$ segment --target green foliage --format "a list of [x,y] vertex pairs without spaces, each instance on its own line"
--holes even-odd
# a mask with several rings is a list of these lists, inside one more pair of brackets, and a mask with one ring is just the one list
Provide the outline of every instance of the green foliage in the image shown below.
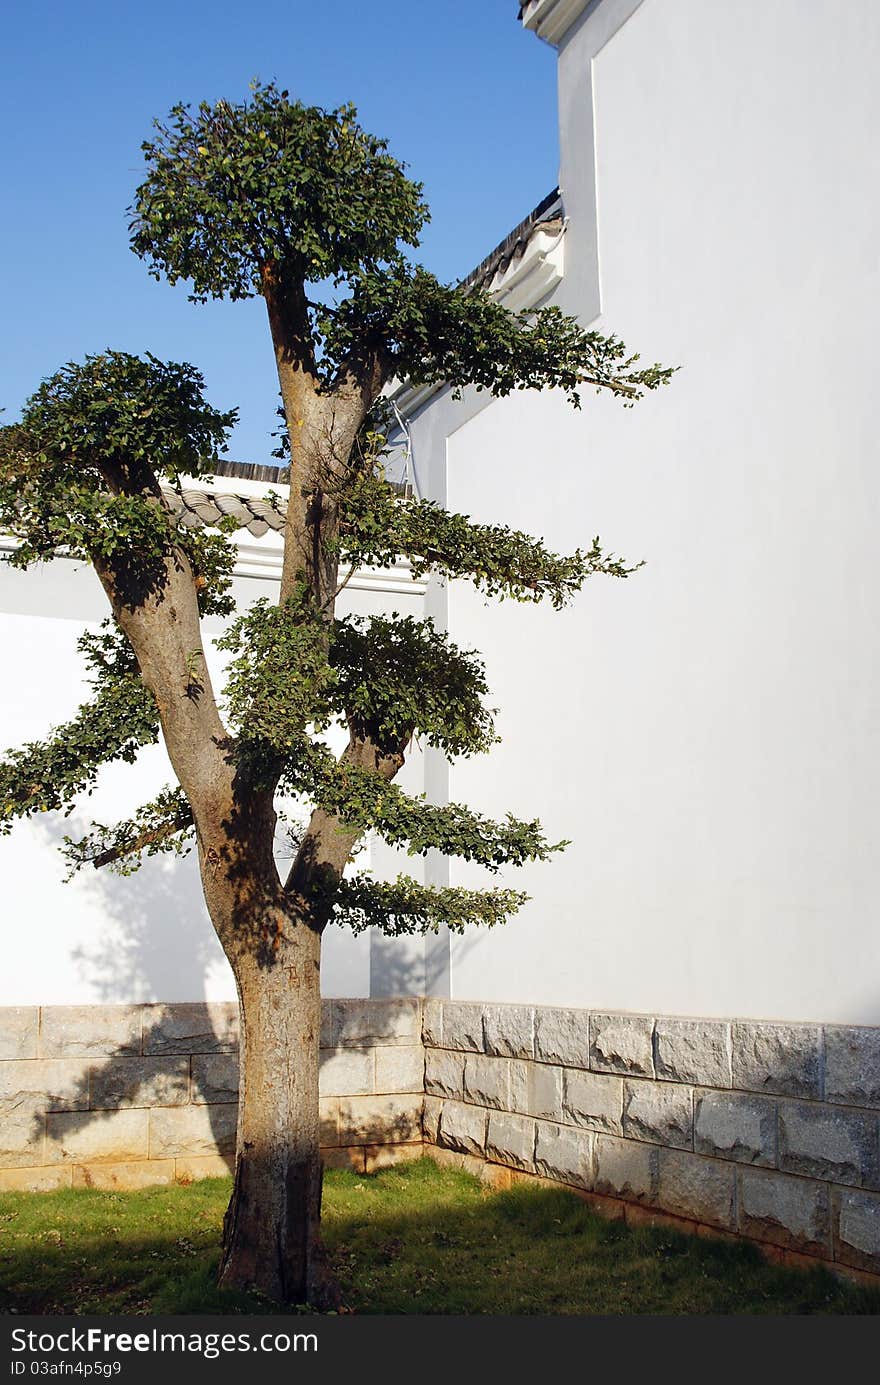
[[474,524],[467,516],[447,511],[432,501],[403,500],[379,475],[359,474],[352,481],[343,493],[340,550],[347,562],[391,566],[402,553],[411,559],[413,577],[418,578],[431,571],[450,577],[468,579],[491,596],[536,602],[548,596],[553,606],[559,610],[581,588],[587,577],[599,573],[624,578],[642,566],[641,562],[628,567],[623,560],[603,552],[598,536],[589,550],[562,557],[551,553],[538,539],[503,526]]
[[236,560],[236,550],[227,533],[213,533],[207,530],[186,529],[180,526],[173,530],[171,542],[185,553],[193,572],[200,615],[231,615],[236,607],[231,591],[232,575]]
[[153,575],[157,559],[167,548],[170,531],[169,518],[158,501],[141,495],[121,495],[46,473],[21,488],[17,477],[0,480],[0,525],[20,540],[18,547],[5,558],[13,567],[25,568],[61,553],[70,557],[111,561],[120,557],[133,572]]
[[[351,104],[331,111],[303,105],[272,84],[253,83],[249,102],[175,106],[142,148],[148,171],[131,208],[131,245],[156,278],[191,282],[193,301],[271,295],[292,317],[303,359],[330,386],[343,366],[361,363],[378,352],[386,380],[394,374],[417,383],[443,382],[458,390],[470,384],[502,397],[515,389],[561,388],[576,406],[584,383],[609,390],[630,402],[668,380],[672,371],[656,365],[641,369],[619,340],[586,330],[555,307],[513,315],[484,292],[444,285],[425,269],[407,262],[400,245],[415,247],[428,213],[418,184],[407,178],[383,141],[363,131]],[[317,302],[305,293],[308,285],[316,286]],[[337,291],[343,284],[349,291],[340,301]]]
[[612,391],[628,404],[669,381],[674,370],[657,365],[638,368],[639,355],[628,354],[621,340],[586,329],[555,306],[513,314],[483,290],[471,291],[444,285],[424,268],[400,265],[387,272],[364,275],[346,300],[319,321],[323,352],[332,362],[360,354],[368,341],[379,341],[391,373],[416,384],[443,383],[457,392],[470,385],[503,397],[515,390],[560,388],[577,408],[580,403],[580,388],[585,384]]
[[358,739],[369,738],[387,753],[406,745],[414,733],[424,737],[427,743],[457,757],[487,750],[496,740],[491,715],[481,700],[488,691],[483,666],[473,653],[463,652],[428,619],[419,620],[394,613],[389,617],[350,617],[335,624],[330,659],[337,676],[332,696]]
[[377,881],[366,874],[342,879],[337,891],[332,922],[348,927],[356,934],[375,925],[387,936],[434,932],[444,925],[452,932],[461,933],[470,925],[492,926],[503,923],[527,901],[527,895],[509,889],[473,890],[457,887],[438,887],[424,886],[404,874],[392,882]]
[[183,476],[210,473],[225,445],[226,435],[237,420],[237,409],[224,412],[213,409],[203,398],[204,379],[199,371],[187,363],[163,362],[148,352],[143,358],[110,349],[103,354],[87,356],[82,364],[68,363],[42,384],[26,403],[20,423],[0,430],[0,476],[45,487],[110,485],[113,490],[156,493],[155,476],[162,476],[174,484]]
[[405,177],[402,165],[387,152],[387,142],[364,132],[350,103],[330,112],[292,100],[274,85],[253,83],[251,100],[240,104],[203,102],[194,110],[184,103],[172,107],[167,124],[155,122],[156,136],[142,145],[148,172],[131,209],[131,247],[146,260],[153,276],[192,282],[194,301],[226,297],[242,300],[260,292],[266,271],[284,282],[312,283],[361,275],[399,257],[398,241],[414,245],[427,216],[420,185]]
[[185,855],[190,849],[194,831],[192,813],[185,795],[178,786],[163,790],[131,818],[113,826],[93,823],[91,831],[79,840],[64,836],[64,851],[69,867],[68,879],[85,865],[108,866],[121,875],[130,875],[140,867],[145,856],[153,856],[161,852]]
[[[407,555],[414,573],[469,579],[490,596],[564,605],[594,572],[626,578],[634,569],[599,546],[559,557],[530,535],[498,525],[478,525],[429,501],[401,501],[382,476],[382,453],[391,419],[380,389],[393,377],[508,395],[514,390],[556,388],[578,407],[584,386],[610,391],[627,405],[670,380],[671,369],[641,366],[618,339],[588,330],[554,306],[512,315],[483,291],[445,285],[406,258],[428,216],[421,192],[383,142],[363,130],[351,105],[328,111],[293,100],[273,84],[254,83],[248,101],[176,105],[143,147],[147,172],[130,209],[131,246],[156,278],[190,282],[192,299],[266,297],[283,382],[305,371],[302,412],[315,407],[314,424],[330,417],[326,398],[310,404],[313,376],[359,434],[349,457],[336,456],[327,428],[304,431],[293,534],[349,563],[387,565]],[[338,819],[348,835],[372,830],[416,856],[435,850],[489,869],[546,859],[568,843],[548,843],[538,821],[492,820],[459,804],[435,805],[408,795],[388,779],[415,734],[452,757],[486,751],[496,741],[483,664],[427,621],[401,616],[338,619],[304,587],[277,606],[264,599],[233,619],[218,644],[230,657],[225,708],[233,734],[221,747],[237,764],[235,793],[292,792]],[[62,553],[111,566],[116,598],[133,610],[166,582],[170,563],[190,565],[201,614],[232,615],[233,518],[224,519],[209,533],[177,522],[162,488],[212,471],[238,413],[208,406],[201,374],[189,365],[109,351],[63,367],[28,400],[20,422],[0,430],[0,526],[20,540],[9,560],[20,567]],[[95,677],[95,698],[46,741],[12,753],[0,768],[0,823],[47,808],[72,807],[76,793],[92,790],[100,763],[133,757],[158,734],[157,714],[124,640],[109,632],[81,644]],[[404,876],[390,885],[361,876],[342,881],[329,905],[356,930],[375,923],[392,933],[501,922],[526,899],[513,890],[433,889]],[[127,872],[144,853],[188,850],[194,817],[182,790],[172,787],[129,820],[66,843],[71,866],[112,864]],[[157,693],[200,699],[206,687],[202,655],[191,654],[184,686]],[[348,724],[350,746],[338,763],[319,737],[338,720]],[[337,888],[338,872],[319,863],[304,889]],[[282,444],[307,421],[283,417]],[[299,391],[284,386],[288,409]]]
[[499,823],[460,804],[433,805],[422,796],[412,797],[395,784],[370,771],[344,761],[338,763],[321,742],[310,742],[296,761],[286,765],[280,782],[290,792],[304,795],[328,813],[339,818],[346,828],[360,832],[375,830],[392,845],[405,847],[410,855],[427,855],[430,850],[472,861],[495,873],[504,865],[520,866],[529,860],[545,860],[570,844],[566,841],[549,844],[537,820],[522,821],[509,814]]
[[300,591],[281,605],[273,605],[265,598],[257,599],[245,613],[235,618],[217,641],[218,647],[234,655],[227,667],[225,695],[229,719],[244,743],[262,742],[267,749],[283,754],[299,748],[307,729],[324,730],[334,714],[329,695],[336,677],[327,662],[327,631]]
[[160,493],[159,477],[176,486],[183,475],[212,471],[237,411],[218,412],[203,400],[201,374],[192,367],[115,352],[87,357],[82,365],[69,363],[42,384],[25,405],[21,421],[0,430],[0,527],[18,538],[19,544],[4,560],[21,569],[59,554],[114,563],[132,592],[145,592],[161,581],[162,561],[177,549],[185,554],[192,567],[202,614],[226,614],[233,608],[229,593],[235,550],[225,535],[190,529],[176,523]]
[[251,764],[301,758],[306,734],[324,730],[336,716],[346,721],[356,738],[370,738],[385,754],[399,751],[416,733],[453,756],[487,750],[495,741],[491,715],[481,701],[487,690],[483,668],[473,654],[462,652],[429,621],[406,617],[348,617],[327,627],[300,594],[275,607],[262,597],[232,622],[216,643],[234,656],[227,667],[226,702],[230,722],[238,732],[237,754]]
[[78,644],[93,672],[94,700],[82,705],[74,719],[54,730],[44,742],[33,742],[11,752],[0,764],[0,833],[10,832],[14,819],[50,810],[73,811],[78,794],[93,791],[101,765],[114,761],[134,762],[141,747],[157,742],[160,727],[154,701],[141,680],[132,655],[121,634],[106,632],[99,636],[84,633]]

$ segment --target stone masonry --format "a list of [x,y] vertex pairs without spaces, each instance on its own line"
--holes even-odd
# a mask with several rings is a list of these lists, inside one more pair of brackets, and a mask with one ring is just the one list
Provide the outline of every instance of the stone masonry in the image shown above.
[[[129,1188],[229,1173],[235,1147],[238,1086],[238,1015],[234,1002],[158,1005],[0,1008],[0,1191],[78,1186]],[[325,1164],[364,1172],[395,1160],[421,1154],[424,1071],[420,1000],[326,1000],[323,1004],[321,1046],[321,1138]]]
[[[672,1219],[699,1232],[743,1235],[785,1259],[817,1258],[850,1270],[880,1274],[880,1028],[674,1018],[568,1009],[407,998],[398,1000],[325,1000],[321,1040],[321,1139],[326,1164],[365,1172],[423,1151],[483,1172],[495,1181],[530,1175],[565,1183],[606,1213],[636,1221]],[[228,1172],[234,1151],[238,1087],[236,1006],[225,1004],[0,1008],[0,1189],[47,1189],[61,1186],[132,1187]]]
[[737,1234],[762,1243],[783,1258],[815,1257],[855,1270],[880,1273],[880,1029],[806,1024],[686,1019],[544,1007],[482,1005],[433,999],[424,1001],[425,1075],[425,1139],[470,1168],[476,1158],[504,1170],[529,1173],[570,1185],[602,1210],[636,1221],[672,1218],[701,1232]]

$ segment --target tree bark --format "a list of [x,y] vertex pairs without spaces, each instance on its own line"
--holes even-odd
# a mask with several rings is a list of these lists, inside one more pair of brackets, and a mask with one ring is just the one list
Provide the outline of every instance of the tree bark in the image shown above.
[[270,962],[251,951],[234,959],[240,1011],[240,1084],[236,1165],[232,1197],[225,1217],[219,1283],[226,1288],[255,1289],[275,1301],[319,1307],[332,1306],[336,1299],[320,1237],[322,1169],[319,1134],[318,1070],[321,1015],[320,984],[320,934],[305,924],[278,919],[272,945],[274,960]]
[[129,605],[111,566],[95,562],[119,623],[135,650],[144,680],[156,698],[166,749],[193,811],[204,895],[211,919],[236,978],[240,1017],[240,1089],[235,1182],[225,1222],[220,1275],[223,1286],[257,1290],[275,1301],[332,1306],[336,1297],[320,1241],[321,1162],[319,1144],[318,1077],[320,1026],[320,930],[314,927],[297,897],[284,894],[273,858],[275,815],[271,791],[240,782],[227,731],[221,721],[205,664],[194,584],[188,562],[179,552],[168,559],[156,591]]

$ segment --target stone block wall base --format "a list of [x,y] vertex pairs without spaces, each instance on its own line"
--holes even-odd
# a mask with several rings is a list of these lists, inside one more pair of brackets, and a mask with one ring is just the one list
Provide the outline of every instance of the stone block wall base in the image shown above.
[[[320,1047],[320,1139],[326,1166],[365,1174],[424,1152],[500,1188],[528,1177],[571,1188],[598,1212],[636,1226],[651,1225],[752,1242],[781,1264],[827,1267],[854,1279],[880,1285],[880,1027],[675,1017],[405,997],[323,1001]],[[229,1175],[235,1145],[238,1084],[236,1005],[201,1003],[0,1008],[0,1192],[78,1187],[121,1189]]]
[[[0,1192],[44,1192],[73,1188],[89,1188],[105,1191],[133,1191],[147,1187],[177,1184],[186,1185],[205,1178],[231,1177],[234,1170],[234,1157],[219,1155],[211,1155],[108,1163],[76,1164],[15,1169],[0,1169]],[[420,1141],[388,1145],[367,1145],[321,1148],[325,1168],[350,1170],[357,1173],[371,1173],[390,1166],[422,1157],[424,1145]]]
[[203,1156],[82,1164],[56,1165],[15,1169],[0,1169],[0,1193],[13,1191],[46,1192],[64,1188],[90,1188],[105,1191],[132,1191],[151,1186],[187,1184],[202,1178],[231,1176],[234,1162],[232,1156],[209,1155]]
[[399,1143],[388,1145],[362,1145],[327,1148],[321,1151],[325,1169],[341,1169],[363,1174],[373,1173],[383,1168],[422,1157],[423,1145],[419,1142]]
[[770,1263],[807,1270],[823,1268],[837,1277],[876,1289],[880,1288],[880,1274],[860,1270],[821,1258],[783,1249],[777,1246],[754,1238],[722,1231],[716,1227],[652,1209],[617,1198],[592,1193],[576,1186],[540,1176],[437,1146],[425,1144],[424,1155],[440,1166],[460,1169],[471,1174],[493,1189],[500,1190],[522,1183],[554,1189],[562,1188],[575,1195],[598,1215],[606,1219],[623,1221],[630,1227],[658,1227],[717,1241],[753,1244]]

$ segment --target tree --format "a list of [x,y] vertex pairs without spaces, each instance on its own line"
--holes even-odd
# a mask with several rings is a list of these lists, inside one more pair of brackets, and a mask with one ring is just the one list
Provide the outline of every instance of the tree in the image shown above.
[[[178,783],[127,821],[67,844],[72,862],[133,868],[143,853],[196,847],[207,908],[237,981],[241,1021],[241,1085],[235,1182],[224,1228],[220,1283],[255,1287],[280,1301],[321,1303],[331,1291],[321,1250],[318,1082],[320,938],[330,919],[396,934],[501,922],[526,898],[512,889],[431,889],[404,875],[393,884],[343,872],[368,829],[418,855],[433,849],[497,870],[557,852],[536,821],[490,821],[461,805],[434,806],[394,785],[414,734],[453,757],[487,751],[495,739],[482,664],[423,619],[335,617],[341,567],[410,557],[414,571],[468,579],[494,596],[562,605],[594,572],[624,577],[632,570],[597,543],[566,558],[549,553],[539,540],[397,495],[383,474],[382,390],[393,377],[508,393],[515,389],[561,388],[576,407],[583,385],[609,390],[627,405],[668,379],[668,369],[642,368],[617,339],[588,331],[554,307],[514,316],[482,292],[445,286],[407,257],[428,214],[420,188],[347,106],[331,111],[304,106],[270,83],[241,104],[177,106],[143,148],[147,169],[131,210],[131,245],[156,278],[190,282],[192,300],[265,298],[282,399],[289,474],[280,596],[232,618],[221,642],[231,658],[223,714],[207,671],[200,620],[205,613],[233,613],[228,588],[233,553],[228,528],[197,534],[180,526],[163,491],[212,470],[236,414],[211,408],[194,367],[110,351],[64,367],[40,386],[16,422],[0,432],[0,523],[21,539],[10,561],[23,567],[64,550],[93,563],[113,615],[103,633],[80,641],[94,684],[94,698],[44,743],[13,752],[0,769],[2,820],[72,805],[108,760],[133,761],[139,748],[162,737]],[[285,880],[272,854],[279,796],[294,796],[310,806]],[[339,720],[349,733],[342,756],[332,755],[323,736]]]

